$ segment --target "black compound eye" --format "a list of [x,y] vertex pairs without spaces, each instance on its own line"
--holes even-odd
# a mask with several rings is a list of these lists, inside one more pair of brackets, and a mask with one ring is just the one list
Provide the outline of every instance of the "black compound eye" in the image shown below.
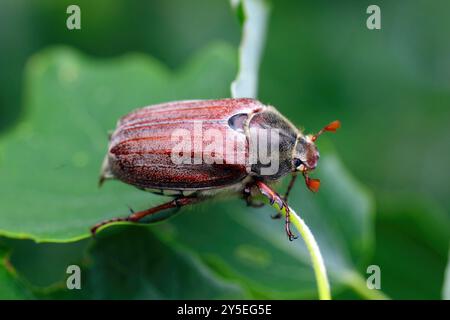
[[295,167],[299,167],[303,162],[298,158],[294,158],[293,163]]

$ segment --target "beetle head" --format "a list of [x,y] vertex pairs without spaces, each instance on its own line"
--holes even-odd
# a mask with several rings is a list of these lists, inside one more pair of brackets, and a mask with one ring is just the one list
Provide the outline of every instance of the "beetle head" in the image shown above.
[[316,168],[318,160],[320,156],[319,152],[313,140],[312,139],[312,135],[304,136],[300,134],[297,138],[297,142],[294,154],[293,159],[294,170],[299,172],[310,171],[314,170]]
[[309,178],[308,172],[314,170],[317,166],[318,160],[320,156],[319,152],[315,144],[315,142],[319,136],[323,133],[327,131],[334,132],[340,127],[340,121],[335,121],[322,128],[316,135],[307,135],[305,136],[301,134],[298,135],[296,145],[293,156],[293,171],[302,173],[305,179],[306,184],[309,189],[314,192],[317,192],[320,186],[320,179],[313,179]]

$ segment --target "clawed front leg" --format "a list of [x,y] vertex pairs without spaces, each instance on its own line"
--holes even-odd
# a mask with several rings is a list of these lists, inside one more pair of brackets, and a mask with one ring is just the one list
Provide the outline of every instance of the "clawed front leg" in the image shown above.
[[284,198],[284,201],[287,202],[289,194],[293,187],[297,178],[297,175],[295,174],[293,174],[290,181],[287,189],[283,198]]
[[[286,213],[285,220],[285,227],[286,233],[290,241],[297,238],[292,232],[290,228],[290,212],[289,208],[287,204],[278,193],[271,189],[268,185],[261,181],[256,181],[255,184],[262,195],[263,195],[269,199],[271,205],[276,204],[280,211],[284,209]],[[273,218],[281,217],[280,212]]]

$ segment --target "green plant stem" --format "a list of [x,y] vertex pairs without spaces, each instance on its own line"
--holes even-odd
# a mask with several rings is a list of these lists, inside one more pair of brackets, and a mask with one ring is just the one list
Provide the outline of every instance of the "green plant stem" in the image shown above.
[[[311,231],[304,221],[305,220],[301,219],[293,209],[289,207],[290,213],[290,220],[291,222],[299,232],[305,243],[310,255],[318,289],[319,299],[322,300],[331,300],[330,287],[324,262],[318,245]],[[281,211],[275,203],[271,205],[271,206],[281,213],[285,218],[286,214],[286,210],[284,207]],[[270,204],[268,200],[266,198],[266,202]]]
[[239,18],[243,18],[242,25],[242,33],[241,42],[239,48],[239,69],[236,78],[231,85],[231,93],[233,98],[249,97],[252,98],[257,98],[258,76],[258,72],[264,44],[269,12],[269,8],[268,3],[264,0],[232,0],[231,2],[237,13]]

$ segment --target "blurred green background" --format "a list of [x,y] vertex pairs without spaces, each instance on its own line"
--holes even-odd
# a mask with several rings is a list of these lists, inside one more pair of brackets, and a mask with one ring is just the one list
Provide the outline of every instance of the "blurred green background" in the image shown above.
[[[93,119],[102,115],[89,91],[101,81],[104,88],[120,92],[114,100],[121,107],[103,106],[105,139],[97,138],[99,156],[106,148],[106,134],[118,116],[141,105],[167,100],[229,96],[226,85],[235,77],[241,32],[239,22],[227,1],[138,0],[56,1],[1,0],[0,12],[0,189],[4,196],[0,205],[0,253],[3,263],[0,269],[0,298],[316,298],[311,269],[306,262],[297,267],[289,254],[270,238],[256,242],[234,239],[227,244],[227,237],[240,234],[226,216],[231,210],[250,215],[240,202],[208,204],[154,227],[114,227],[104,231],[97,241],[87,240],[61,244],[40,244],[19,238],[62,241],[75,239],[85,227],[81,221],[73,233],[67,228],[53,233],[51,224],[39,235],[39,215],[52,210],[38,204],[47,203],[63,210],[69,200],[56,193],[45,193],[46,199],[36,205],[27,195],[42,199],[47,186],[39,187],[43,180],[63,183],[58,187],[65,191],[64,163],[50,164],[64,167],[39,173],[40,167],[17,148],[29,148],[22,126],[58,122],[58,104],[88,106]],[[339,133],[324,140],[324,158],[341,159],[324,165],[322,182],[328,186],[322,197],[312,198],[296,187],[302,198],[293,205],[302,208],[325,245],[325,259],[338,262],[329,264],[334,298],[376,298],[362,286],[368,264],[375,264],[381,267],[382,290],[386,296],[396,299],[441,299],[450,235],[450,172],[447,168],[450,161],[450,25],[448,1],[377,1],[382,13],[382,30],[366,29],[366,9],[371,1],[273,1],[260,74],[259,100],[274,105],[292,121],[312,133],[334,119],[340,119],[343,126]],[[82,293],[65,290],[65,266],[71,263],[81,264],[88,280]],[[198,234],[203,229],[191,221],[201,222],[207,213],[223,212],[217,238],[199,240],[188,233]],[[80,78],[87,80],[66,91],[52,85],[60,67],[69,73],[71,64],[80,65]],[[81,6],[81,30],[69,31],[65,26],[69,3]],[[126,189],[133,197],[128,204],[119,199],[116,216],[135,200],[142,204],[145,196],[133,189]],[[14,218],[28,207],[35,221],[17,220],[30,228],[12,227]],[[278,233],[284,242],[281,226],[269,220],[259,231]],[[74,208],[95,222],[102,218],[79,204]],[[31,134],[35,148],[29,152],[45,158],[47,147],[40,148]],[[346,276],[347,265],[348,260],[360,278]],[[70,136],[77,133],[69,130],[66,148],[59,151],[70,152]],[[341,251],[330,245],[336,238],[343,242]],[[19,173],[30,166],[34,170],[24,178]],[[87,162],[84,153],[78,153],[77,163]],[[246,268],[249,263],[260,267],[261,273]],[[96,160],[88,165],[98,171],[99,165]],[[53,142],[51,131],[42,136]],[[244,218],[235,225],[248,226]],[[48,215],[58,224],[59,215]],[[21,159],[7,157],[11,154],[21,155]],[[267,217],[269,210],[256,214]],[[328,219],[324,210],[335,214]],[[335,186],[343,180],[340,192]],[[171,237],[172,227],[178,236]],[[132,251],[126,243],[133,243]]]

